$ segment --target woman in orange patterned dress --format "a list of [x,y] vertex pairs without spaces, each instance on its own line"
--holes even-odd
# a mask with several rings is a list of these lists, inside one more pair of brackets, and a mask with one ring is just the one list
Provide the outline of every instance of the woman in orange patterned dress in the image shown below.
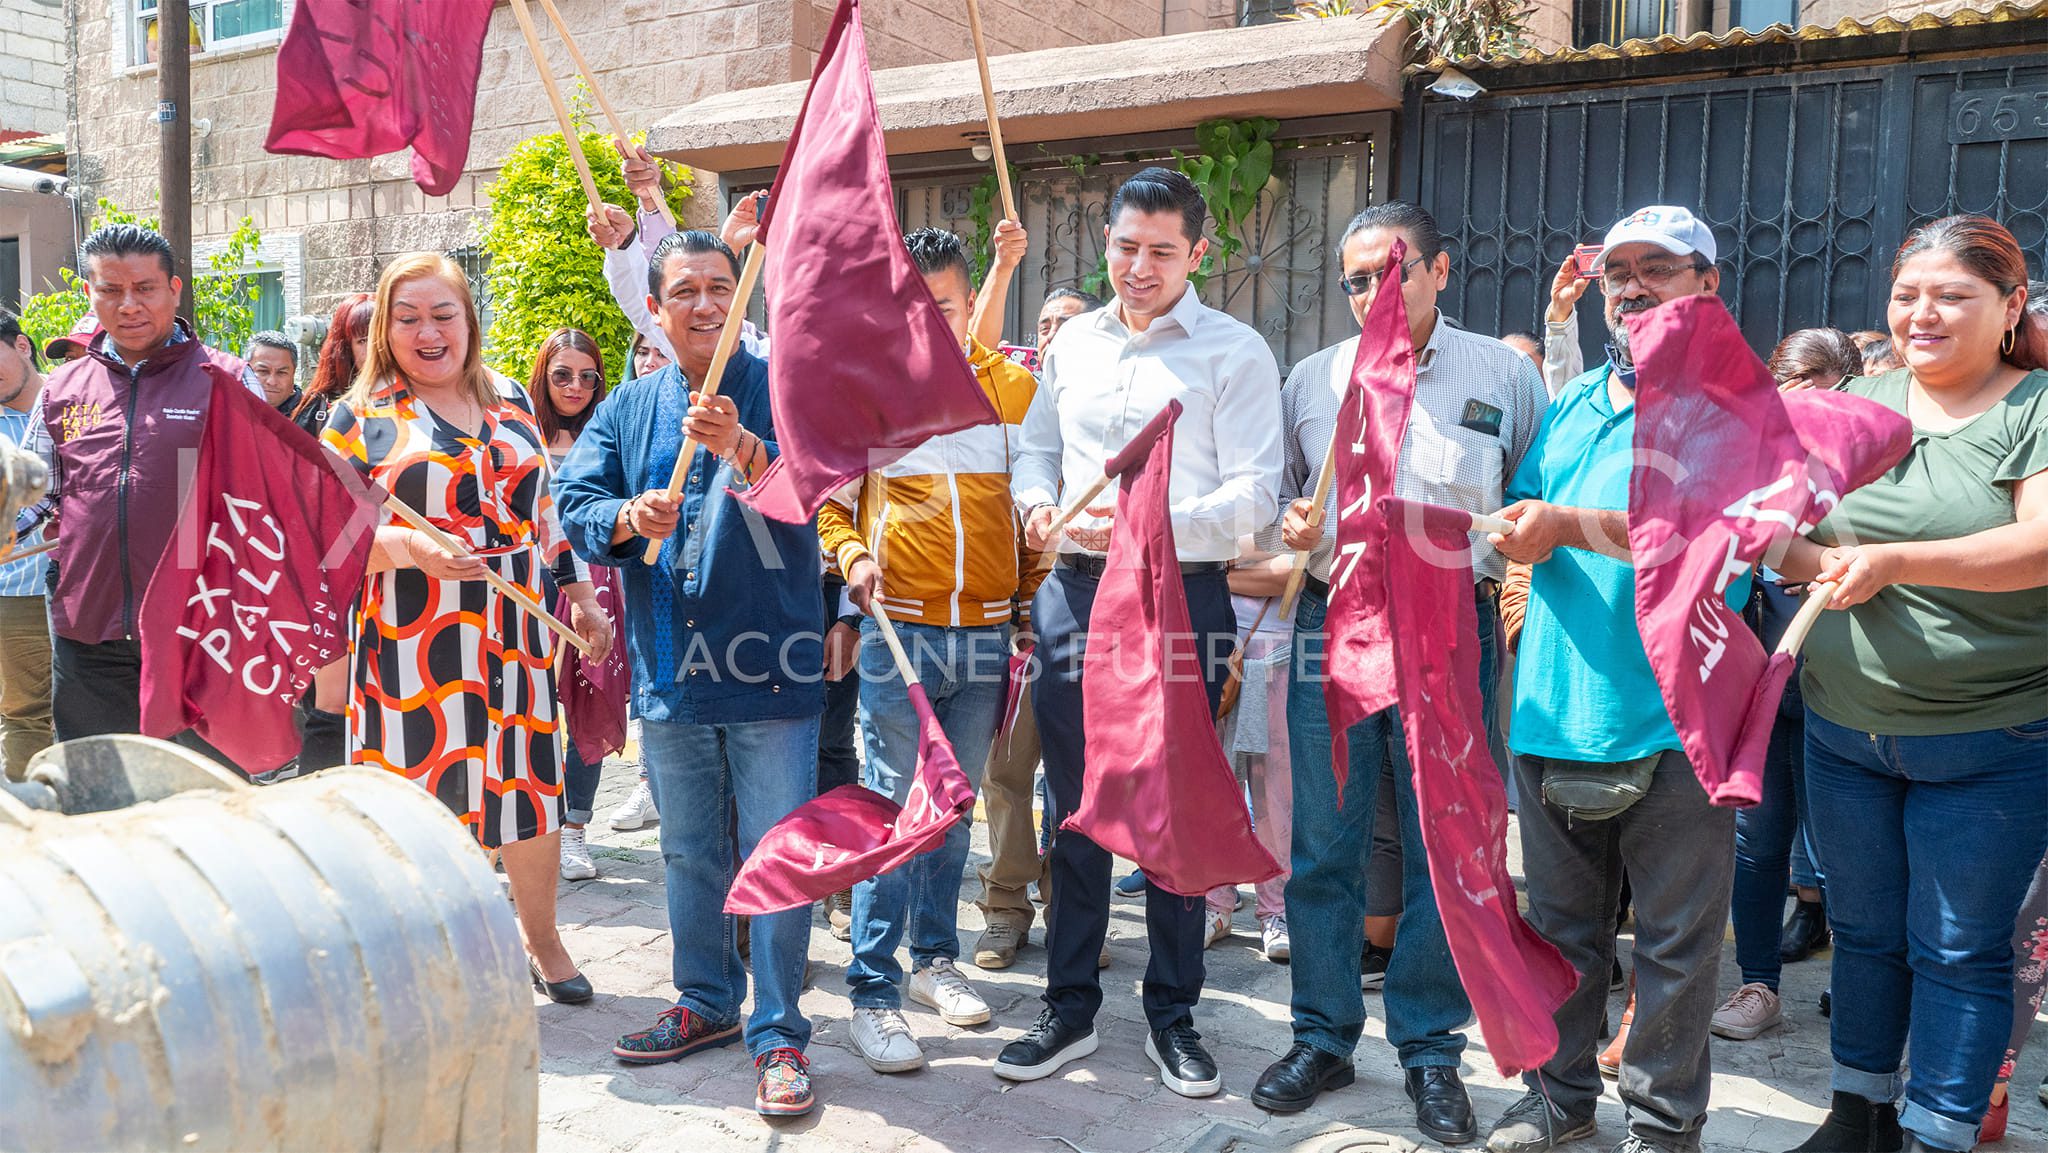
[[592,991],[559,939],[554,920],[561,794],[560,713],[553,668],[557,638],[530,613],[484,583],[485,567],[538,598],[543,565],[551,566],[573,605],[570,624],[603,655],[613,632],[559,532],[550,498],[548,452],[522,392],[495,384],[482,365],[475,307],[460,268],[438,254],[416,254],[394,261],[379,279],[367,357],[352,387],[330,414],[323,440],[381,490],[392,492],[475,554],[458,558],[394,519],[377,529],[377,548],[355,617],[350,669],[349,760],[403,774],[440,798],[486,849],[500,849],[527,946],[535,986],[557,1002],[588,1001]]

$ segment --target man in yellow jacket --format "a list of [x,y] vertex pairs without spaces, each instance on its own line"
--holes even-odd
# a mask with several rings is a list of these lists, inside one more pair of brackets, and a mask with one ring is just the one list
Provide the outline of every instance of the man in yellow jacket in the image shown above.
[[[1011,460],[1037,383],[1029,372],[968,336],[974,298],[966,248],[951,232],[925,227],[906,236],[906,245],[998,414],[999,422],[932,438],[895,463],[866,475],[822,508],[817,523],[822,545],[846,574],[849,595],[863,611],[878,603],[893,621],[961,767],[978,783],[1004,706],[1012,626],[1028,631],[1027,607],[1045,570],[1039,557],[1025,549],[1009,493]],[[907,931],[912,963],[908,995],[957,1027],[986,1023],[991,1010],[958,970],[957,899],[969,848],[970,824],[961,821],[940,847],[853,889],[850,984],[854,1012],[851,1033],[857,1052],[879,1073],[920,1068],[925,1060],[902,1015],[896,950]],[[914,777],[920,728],[901,677],[871,618],[861,624],[860,685],[866,785],[902,803]],[[1023,229],[1006,222],[997,243],[1021,250]]]

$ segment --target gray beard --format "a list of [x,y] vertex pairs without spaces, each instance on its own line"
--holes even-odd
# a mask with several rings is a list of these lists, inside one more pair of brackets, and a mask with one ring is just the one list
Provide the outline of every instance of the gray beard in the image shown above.
[[1627,369],[1634,367],[1632,352],[1629,342],[1628,318],[1624,315],[1616,318],[1609,326],[1612,353],[1617,367]]

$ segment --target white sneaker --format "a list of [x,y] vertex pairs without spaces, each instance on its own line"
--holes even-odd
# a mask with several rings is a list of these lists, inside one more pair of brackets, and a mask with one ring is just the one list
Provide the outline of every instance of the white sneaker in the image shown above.
[[1291,941],[1285,915],[1276,915],[1262,919],[1262,941],[1264,953],[1268,960],[1275,963],[1288,963],[1291,957]]
[[570,881],[588,880],[598,876],[599,872],[587,847],[585,830],[581,828],[562,827],[560,841],[560,864],[559,869],[562,879]]
[[1232,934],[1232,912],[1227,910],[1206,909],[1204,948],[1212,947]]
[[1748,983],[1737,989],[1713,1014],[1710,1023],[1710,1031],[1716,1035],[1735,1040],[1749,1040],[1778,1025],[1782,1019],[1781,1003],[1777,993],[1761,983]]
[[619,831],[635,830],[659,821],[659,816],[648,782],[643,778],[637,784],[633,792],[609,814],[608,822],[613,829]]
[[971,1026],[985,1023],[990,1020],[992,1010],[961,974],[951,959],[940,957],[913,974],[908,987],[908,994],[912,1001],[934,1008],[946,1023],[957,1026]]
[[875,1072],[894,1073],[917,1069],[925,1065],[925,1058],[900,1011],[895,1009],[855,1007],[852,1020],[851,1035],[856,1051]]

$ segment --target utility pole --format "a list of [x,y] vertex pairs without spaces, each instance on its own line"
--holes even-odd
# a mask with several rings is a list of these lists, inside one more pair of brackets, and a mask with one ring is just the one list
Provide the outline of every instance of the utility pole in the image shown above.
[[192,262],[191,193],[191,130],[189,65],[190,22],[188,0],[158,0],[158,104],[156,116],[160,129],[159,185],[161,230],[172,249],[175,266],[184,281],[177,314],[197,323],[192,310],[195,274]]

